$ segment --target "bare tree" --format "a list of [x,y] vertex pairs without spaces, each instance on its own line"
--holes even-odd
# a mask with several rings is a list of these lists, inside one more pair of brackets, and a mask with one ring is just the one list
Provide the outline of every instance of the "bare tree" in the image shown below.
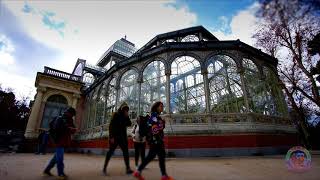
[[307,122],[309,117],[313,115],[319,115],[320,105],[320,97],[315,75],[312,71],[320,60],[311,55],[308,50],[308,42],[314,38],[316,34],[320,32],[320,12],[320,5],[319,1],[313,0],[260,0],[261,6],[257,14],[257,15],[261,20],[261,25],[253,37],[256,39],[256,45],[271,55],[279,59],[279,64],[278,68],[279,76],[279,82],[286,94],[289,105],[293,111],[294,117],[292,118],[300,131],[303,135],[305,145],[308,146],[309,134],[307,130],[308,123]]

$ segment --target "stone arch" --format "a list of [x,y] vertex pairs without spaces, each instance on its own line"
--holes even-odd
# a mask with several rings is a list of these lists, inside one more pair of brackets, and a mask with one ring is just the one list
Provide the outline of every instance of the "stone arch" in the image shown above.
[[[68,106],[72,106],[70,104],[70,100],[68,100],[69,96],[62,92],[52,91],[45,95],[43,103],[40,117],[38,121],[38,127],[45,128],[49,128],[49,124],[51,120],[58,116],[62,114]],[[62,101],[58,102],[53,101],[49,101],[50,99],[51,98],[55,96],[58,97],[58,99],[60,95]]]
[[72,99],[71,95],[70,95],[67,93],[60,91],[56,90],[52,90],[48,92],[44,95],[43,100],[43,102],[47,102],[48,98],[52,96],[53,95],[61,95],[68,100],[67,101],[68,106],[72,106]]

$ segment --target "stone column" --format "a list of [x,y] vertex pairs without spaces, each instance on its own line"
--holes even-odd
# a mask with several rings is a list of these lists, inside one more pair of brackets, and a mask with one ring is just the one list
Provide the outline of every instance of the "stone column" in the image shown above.
[[37,90],[36,98],[33,105],[30,116],[28,120],[28,121],[25,133],[25,137],[28,139],[32,139],[37,138],[37,118],[38,120],[41,104],[43,97],[44,93],[46,90],[46,88],[44,87],[38,87]]
[[[77,111],[77,107],[78,99],[80,98],[80,94],[78,94],[74,93],[72,97],[72,107]],[[74,117],[74,122],[77,122],[77,116],[79,116],[79,112],[76,113],[76,117]]]
[[79,99],[80,98],[80,94],[73,94],[72,105],[73,108],[77,109],[78,98]]
[[167,108],[166,110],[168,114],[171,114],[171,111],[170,98],[171,100],[170,95],[171,97],[170,90],[170,78],[171,72],[166,72],[165,76],[166,74],[166,107],[167,105],[166,109]]
[[206,106],[206,113],[210,113],[210,94],[209,85],[208,72],[207,70],[203,70],[202,72],[204,83],[205,100]]

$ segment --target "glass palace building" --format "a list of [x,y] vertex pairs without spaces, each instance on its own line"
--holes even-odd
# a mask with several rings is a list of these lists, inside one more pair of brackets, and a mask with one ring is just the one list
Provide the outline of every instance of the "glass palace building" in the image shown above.
[[[294,145],[298,143],[297,132],[290,120],[288,114],[288,108],[278,80],[277,69],[277,60],[261,51],[238,40],[220,41],[202,26],[197,26],[157,35],[138,50],[133,43],[124,38],[117,41],[101,56],[96,65],[90,65],[84,60],[78,59],[71,74],[47,67],[42,72],[38,72],[35,84],[37,88],[37,93],[34,101],[25,136],[30,140],[36,137],[38,128],[48,128],[48,122],[60,113],[68,106],[76,107],[77,111],[75,122],[80,131],[74,136],[74,150],[85,152],[104,153],[108,146],[108,126],[112,115],[122,102],[127,102],[130,107],[129,115],[132,121],[136,120],[137,116],[149,114],[152,103],[162,101],[165,107],[162,117],[166,120],[165,138],[168,154],[174,156],[218,156],[229,155],[272,154],[284,152]],[[133,143],[129,140],[130,149]]]

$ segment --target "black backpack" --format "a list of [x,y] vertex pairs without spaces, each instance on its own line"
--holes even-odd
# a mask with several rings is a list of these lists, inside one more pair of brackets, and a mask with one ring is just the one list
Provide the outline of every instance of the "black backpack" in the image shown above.
[[62,134],[66,128],[66,122],[64,118],[61,117],[63,116],[59,116],[55,118],[51,121],[50,120],[49,127],[49,134],[54,143],[56,143],[60,139]]
[[148,121],[150,117],[151,116],[147,115],[145,116],[139,116],[140,119],[139,132],[140,137],[147,137],[149,134],[149,130]]

